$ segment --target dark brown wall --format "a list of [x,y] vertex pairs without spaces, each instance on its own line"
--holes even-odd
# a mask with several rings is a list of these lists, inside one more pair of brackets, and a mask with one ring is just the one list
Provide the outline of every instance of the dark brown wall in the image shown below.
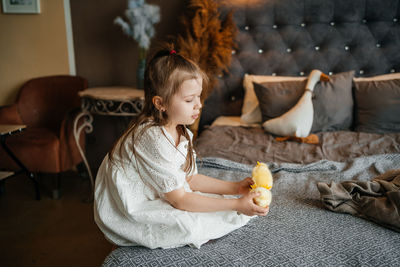
[[[80,75],[88,79],[90,87],[121,85],[122,86],[136,86],[136,67],[138,55],[138,47],[137,42],[123,34],[121,28],[117,25],[113,24],[113,20],[118,16],[122,17],[127,6],[127,0],[70,0],[76,65],[76,69],[77,75]],[[159,5],[161,13],[161,22],[155,25],[156,31],[156,35],[153,39],[153,45],[158,41],[166,39],[168,35],[176,35],[179,24],[179,16],[182,14],[186,1],[182,0],[147,0],[146,3]]]
[[[112,22],[118,16],[124,17],[124,12],[127,6],[127,0],[70,0],[76,67],[77,74],[88,79],[89,87],[120,86],[136,86],[136,70],[138,58],[138,46],[136,42],[124,35],[120,27]],[[127,126],[131,117],[108,116],[94,115],[93,132],[86,135],[86,155],[92,170],[95,175],[102,160],[113,144]],[[186,0],[147,0],[146,3],[159,5],[161,14],[161,22],[155,25],[156,35],[152,41],[152,46],[159,41],[166,40],[169,35],[177,35],[179,24],[179,18],[183,12],[186,4]]]

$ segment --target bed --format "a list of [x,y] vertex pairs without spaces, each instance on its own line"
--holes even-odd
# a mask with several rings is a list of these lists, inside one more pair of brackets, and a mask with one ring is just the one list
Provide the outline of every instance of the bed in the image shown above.
[[[400,45],[400,0],[373,1],[361,0],[248,0],[224,2],[221,6],[221,18],[231,11],[238,29],[228,73],[218,78],[217,85],[204,103],[196,145],[199,172],[226,180],[237,180],[250,175],[253,166],[259,161],[267,163],[274,176],[273,199],[268,216],[254,218],[245,226],[219,239],[208,242],[199,249],[188,247],[152,250],[141,247],[120,247],[110,253],[104,262],[104,266],[335,266],[341,265],[396,266],[400,264]],[[277,141],[277,136],[266,131],[263,123],[290,110],[303,94],[308,75],[314,68],[330,76],[330,83],[317,83],[313,95],[314,116],[311,132],[317,136],[318,142],[314,144],[291,141]]]

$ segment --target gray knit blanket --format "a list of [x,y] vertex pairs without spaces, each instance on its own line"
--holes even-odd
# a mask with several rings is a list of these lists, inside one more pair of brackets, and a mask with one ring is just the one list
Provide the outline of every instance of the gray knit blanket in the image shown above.
[[[188,247],[152,250],[144,247],[121,247],[108,254],[102,266],[400,266],[400,233],[391,230],[369,220],[347,214],[329,211],[323,204],[317,186],[318,182],[330,184],[332,182],[339,183],[343,181],[368,181],[391,170],[400,169],[400,154],[386,154],[352,159],[346,162],[321,161],[305,165],[284,163],[280,164],[268,163],[274,177],[273,198],[267,217],[256,217],[245,226],[219,239],[208,242],[199,249]],[[203,158],[198,161],[199,172],[220,179],[236,181],[250,175],[253,166],[216,158]]]

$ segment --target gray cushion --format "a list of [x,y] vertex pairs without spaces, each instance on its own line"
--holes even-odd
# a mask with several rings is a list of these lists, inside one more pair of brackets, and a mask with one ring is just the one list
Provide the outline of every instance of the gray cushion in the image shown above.
[[[353,118],[352,80],[354,76],[354,71],[349,71],[330,76],[331,81],[327,82],[320,82],[315,86],[314,91],[313,103],[314,109],[314,118],[311,132],[344,130],[348,130],[352,126]],[[254,83],[254,89],[257,96],[264,121],[280,116],[292,108],[298,101],[304,92],[306,81],[288,81],[286,82],[278,82]]]
[[314,90],[315,96],[313,100],[314,112],[314,120],[311,132],[343,130],[347,130],[352,127],[353,119],[353,107],[352,82],[354,75],[354,71],[349,71],[330,76],[332,80],[331,82],[321,82],[317,84]]
[[356,119],[355,130],[365,132],[383,133],[400,132],[400,79],[393,79],[395,80],[372,81],[355,82],[355,91]]
[[275,118],[280,116],[292,108],[298,101],[303,94],[305,86],[306,86],[307,80],[302,81],[296,81],[274,82],[267,82],[259,83],[253,82],[255,92],[257,97],[262,115],[262,122]]

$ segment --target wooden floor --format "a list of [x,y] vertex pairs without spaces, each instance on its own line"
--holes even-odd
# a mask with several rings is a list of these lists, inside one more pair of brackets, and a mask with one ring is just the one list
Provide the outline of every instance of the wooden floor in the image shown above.
[[93,215],[93,203],[87,202],[90,186],[89,180],[82,178],[75,172],[71,172],[61,175],[61,198],[57,200],[51,199],[50,192],[52,177],[44,174],[39,178],[42,198],[40,201],[35,200],[33,183],[24,175],[8,178],[5,182],[5,191],[0,197],[0,266],[100,266],[104,259],[111,250],[111,244],[106,241],[94,222]]

